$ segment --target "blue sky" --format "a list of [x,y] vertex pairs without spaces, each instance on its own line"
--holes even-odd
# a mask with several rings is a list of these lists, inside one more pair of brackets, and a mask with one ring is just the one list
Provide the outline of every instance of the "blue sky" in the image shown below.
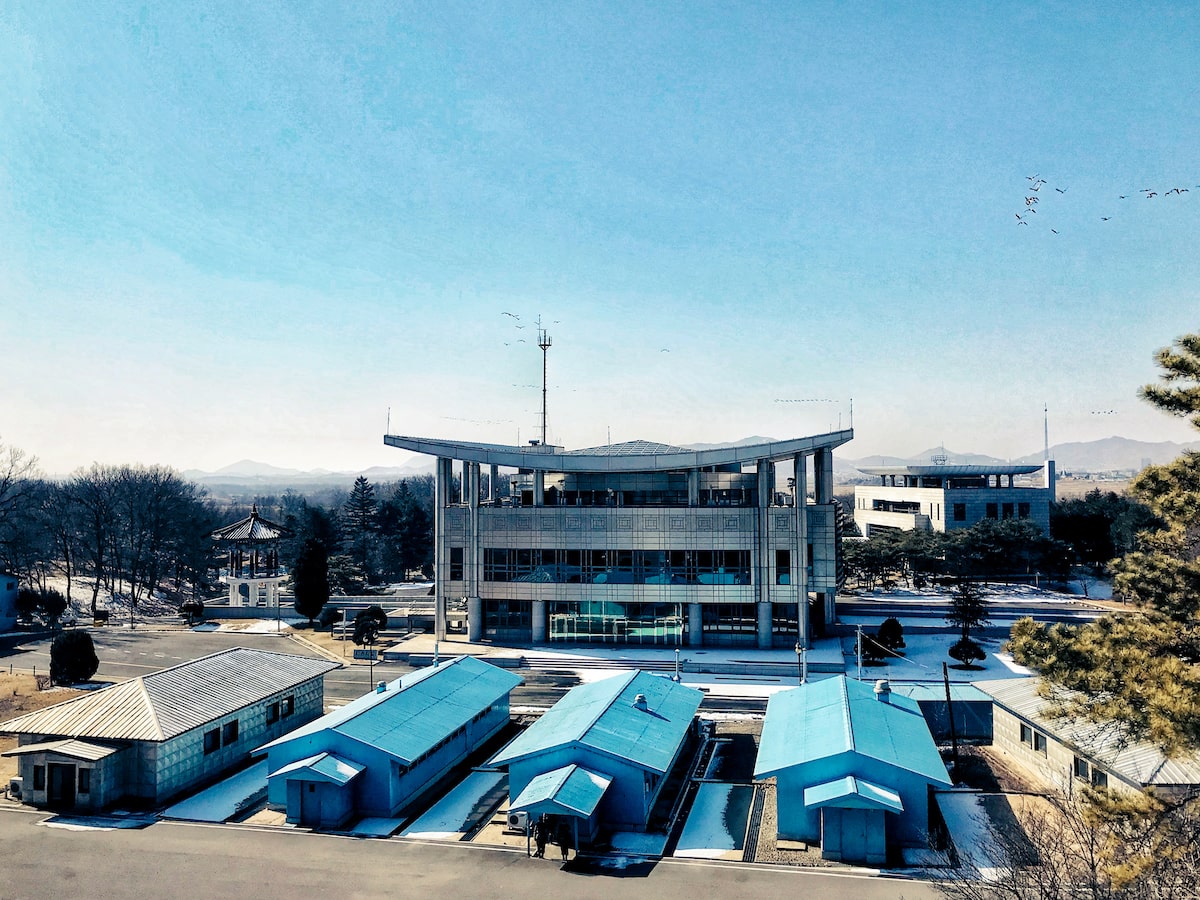
[[538,315],[549,330],[549,438],[573,448],[638,438],[682,443],[809,434],[855,420],[847,456],[909,455],[933,446],[1013,457],[1041,448],[1043,403],[1049,406],[1051,443],[1119,435],[1148,440],[1189,440],[1195,432],[1137,400],[1136,388],[1156,376],[1152,352],[1200,324],[1200,8],[1194,4],[902,3],[19,3],[0,7],[0,330],[5,354],[0,440],[37,455],[50,473],[100,460],[214,469],[246,457],[288,467],[347,470],[409,461],[381,443],[389,420],[391,432],[511,443],[539,436],[541,355],[531,338]]

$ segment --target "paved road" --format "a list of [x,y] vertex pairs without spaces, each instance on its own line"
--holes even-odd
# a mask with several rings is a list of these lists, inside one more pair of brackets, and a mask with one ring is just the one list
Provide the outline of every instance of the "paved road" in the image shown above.
[[293,831],[161,823],[142,830],[73,831],[45,826],[45,816],[6,810],[0,811],[0,842],[6,857],[0,875],[0,895],[6,898],[95,897],[129,900],[169,897],[280,900],[314,897],[444,899],[461,897],[508,898],[576,898],[686,900],[711,897],[755,899],[783,895],[852,900],[901,897],[918,900],[942,897],[935,886],[922,882],[783,867],[679,861],[600,868],[586,859],[563,866],[559,861],[527,859],[523,852],[472,845],[331,837]]
[[[111,628],[91,630],[100,664],[95,679],[117,681],[135,677],[235,646],[315,656],[320,655],[304,644],[284,636],[228,632],[156,631],[148,629],[130,631]],[[373,671],[366,665],[348,666],[325,675],[325,700],[328,705],[345,703],[369,691],[378,680],[393,680],[413,668],[400,663],[377,663]],[[517,670],[527,683],[515,691],[512,700],[514,706],[550,707],[571,687],[579,683],[579,678],[571,673],[560,674]],[[0,666],[12,665],[16,671],[49,673],[49,639],[0,657]]]

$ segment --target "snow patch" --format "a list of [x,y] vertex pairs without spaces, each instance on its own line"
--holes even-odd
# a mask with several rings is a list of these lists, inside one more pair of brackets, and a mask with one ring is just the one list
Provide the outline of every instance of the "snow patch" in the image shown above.
[[248,768],[165,810],[163,817],[215,823],[223,822],[244,810],[257,796],[265,794],[267,787],[267,760],[262,760]]
[[493,771],[477,771],[471,773],[428,811],[401,833],[402,837],[437,839],[460,838],[476,818],[478,809],[485,796],[496,788],[505,777],[505,773]]

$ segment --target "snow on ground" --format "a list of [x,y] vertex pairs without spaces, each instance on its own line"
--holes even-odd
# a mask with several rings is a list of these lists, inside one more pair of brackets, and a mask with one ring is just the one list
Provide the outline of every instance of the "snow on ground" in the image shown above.
[[[1026,604],[1047,603],[1060,604],[1082,599],[1077,595],[1048,590],[1031,585],[1013,584],[984,584],[987,600],[1002,602],[1008,601]],[[951,599],[951,590],[931,587],[917,589],[898,586],[889,589],[861,590],[848,595],[853,599],[867,601],[881,601],[889,603],[903,603],[908,602],[919,604],[931,601],[947,601]],[[1089,583],[1089,594],[1093,594],[1091,582]]]
[[984,795],[976,792],[937,792],[937,801],[950,835],[962,864],[977,871],[984,880],[994,879],[1003,872],[989,854],[989,850],[994,844],[990,817],[983,805]]
[[610,842],[613,850],[622,853],[650,856],[661,856],[666,845],[667,835],[663,833],[618,832],[612,834]]
[[388,837],[399,828],[403,821],[403,818],[363,818],[348,832],[361,837],[379,837],[384,838]]
[[[951,633],[905,634],[904,656],[890,658],[886,665],[862,667],[863,680],[886,678],[896,681],[942,681],[942,662],[949,664],[949,677],[952,682],[963,682],[1014,677],[1033,673],[1013,663],[1010,657],[1003,659],[1001,649],[1004,640],[988,637],[974,636],[988,657],[978,664],[981,668],[977,670],[966,670],[953,668],[957,663],[947,655],[949,647],[958,640],[958,635]],[[845,638],[846,660],[846,674],[857,677],[857,664],[854,654],[855,638]]]
[[745,831],[745,811],[748,807],[748,795],[753,791],[749,786],[710,782],[704,782],[700,786],[673,856],[692,858],[728,858],[732,852],[741,850]]
[[476,817],[478,808],[484,797],[496,788],[505,777],[504,772],[486,771],[476,771],[471,773],[433,807],[401,833],[402,837],[437,839],[460,839]]
[[266,791],[267,783],[267,760],[262,761],[165,810],[162,816],[169,818],[208,822],[224,822],[246,808],[249,802]]

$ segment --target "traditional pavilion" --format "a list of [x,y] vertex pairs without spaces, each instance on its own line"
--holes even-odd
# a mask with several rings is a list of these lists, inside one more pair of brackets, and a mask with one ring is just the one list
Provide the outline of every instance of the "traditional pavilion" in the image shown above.
[[279,607],[279,584],[287,576],[279,564],[279,542],[292,534],[290,530],[260,516],[255,505],[249,517],[212,532],[212,540],[229,551],[226,566],[220,580],[229,586],[229,607],[266,607],[274,609]]

